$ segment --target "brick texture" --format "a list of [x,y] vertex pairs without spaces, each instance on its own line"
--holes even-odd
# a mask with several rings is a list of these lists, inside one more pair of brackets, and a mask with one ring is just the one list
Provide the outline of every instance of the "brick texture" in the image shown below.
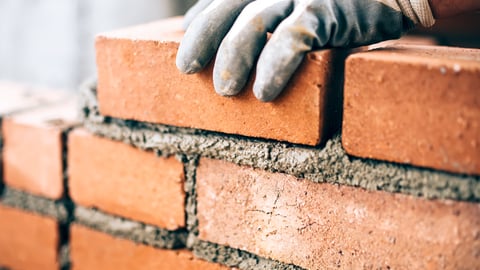
[[428,167],[453,172],[480,175],[480,50],[440,47],[397,46],[385,49],[355,54],[348,58],[346,65],[342,140],[345,150],[352,155]]
[[2,125],[4,140],[4,180],[6,184],[12,187],[53,199],[59,199],[64,194],[63,179],[63,152],[64,144],[62,136],[65,130],[77,124],[76,119],[75,99],[70,102],[66,102],[60,105],[53,105],[29,111],[11,116],[4,119]]
[[214,93],[212,78],[212,65],[200,73],[192,75],[180,74],[175,65],[175,60],[178,42],[182,37],[180,17],[159,22],[98,35],[96,42],[96,49],[98,72],[98,97],[100,110],[103,115],[178,126],[196,128],[255,137],[259,137],[310,145],[315,145],[324,140],[339,126],[341,114],[340,94],[341,74],[337,73],[338,78],[331,80],[332,70],[336,65],[333,61],[343,62],[342,53],[327,50],[309,53],[298,72],[282,95],[272,103],[263,103],[256,100],[252,92],[250,83],[239,96],[227,98]]
[[59,232],[57,222],[53,219],[29,213],[16,209],[4,206],[0,204],[0,268],[5,267],[8,269],[26,269],[24,270],[32,269],[59,270],[58,255]]
[[[3,118],[9,115],[51,103],[54,103],[66,98],[68,95],[65,91],[61,91],[36,87],[31,86],[8,81],[0,81],[0,150],[3,145],[3,135],[1,122]],[[2,152],[0,152],[0,175],[3,175],[2,160]],[[0,181],[1,183],[1,176]]]
[[71,252],[72,270],[109,269],[124,270],[137,269],[163,269],[194,270],[209,269],[213,270],[228,269],[228,268],[220,265],[211,263],[194,258],[192,252],[185,250],[172,250],[156,249],[152,247],[139,244],[123,239],[114,238],[114,237],[79,225],[73,224],[71,227]]
[[477,269],[480,262],[480,205],[471,203],[448,201],[431,201],[415,197],[378,191],[367,191],[359,188],[315,183],[283,174],[272,173],[239,166],[219,160],[201,159],[197,172],[199,239],[246,250],[266,257],[312,269]]
[[109,213],[172,230],[185,226],[185,195],[183,189],[184,179],[183,164],[173,157],[167,158],[158,157],[152,152],[147,152],[122,143],[94,136],[81,128],[71,133],[68,140],[69,153],[68,154],[70,194],[74,202],[87,207],[95,207]]

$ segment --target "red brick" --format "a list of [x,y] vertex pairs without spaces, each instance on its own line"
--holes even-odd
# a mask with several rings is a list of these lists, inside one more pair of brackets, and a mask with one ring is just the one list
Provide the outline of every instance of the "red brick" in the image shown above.
[[3,120],[2,126],[4,137],[4,180],[7,185],[19,189],[35,194],[54,199],[60,199],[64,193],[63,180],[63,147],[62,134],[64,130],[76,124],[76,113],[75,100],[58,105],[52,105],[14,115]]
[[[1,122],[3,118],[9,115],[30,109],[52,103],[55,103],[68,97],[69,96],[68,92],[43,88],[39,87],[7,81],[0,81],[0,150],[1,150],[3,143],[3,134]],[[0,151],[0,178],[3,178],[3,169],[2,152]]]
[[431,201],[416,197],[379,191],[369,191],[359,188],[312,182],[277,173],[271,173],[216,160],[201,159],[197,172],[199,238],[207,241],[242,249],[270,258],[312,269],[328,269],[332,268],[351,269],[477,269],[480,264],[480,204],[450,201]]
[[256,100],[252,92],[251,82],[239,96],[227,98],[214,93],[212,78],[212,64],[201,73],[190,75],[181,74],[174,64],[179,41],[182,37],[181,26],[181,17],[167,20],[102,34],[97,37],[96,46],[98,73],[98,93],[99,107],[102,114],[115,117],[186,127],[196,128],[255,137],[269,138],[303,144],[314,145],[327,138],[339,121],[339,110],[333,111],[340,98],[334,97],[339,90],[332,86],[330,80],[334,54],[331,50],[326,50],[310,53],[284,93],[272,103],[263,103]]
[[23,269],[27,270],[32,269],[59,269],[58,254],[59,233],[57,222],[53,219],[37,215],[20,210],[4,206],[0,204],[0,267],[3,266],[9,269]]
[[410,164],[454,172],[480,175],[480,50],[440,47],[398,46],[390,48],[356,54],[349,57],[346,64],[342,141],[345,149],[350,155]]
[[152,152],[146,152],[123,143],[95,136],[79,128],[71,133],[68,140],[69,153],[68,154],[70,194],[75,203],[88,207],[95,207],[109,213],[172,230],[185,226],[185,194],[183,190],[184,179],[183,164],[174,157],[165,158],[158,157]]
[[228,269],[226,267],[194,258],[192,252],[185,250],[173,250],[157,249],[149,246],[138,244],[124,239],[120,239],[76,224],[71,225],[71,252],[72,270],[93,269],[101,269],[105,270],[112,269],[118,270],[143,269],[178,269],[193,270],[210,269],[214,270],[221,269]]

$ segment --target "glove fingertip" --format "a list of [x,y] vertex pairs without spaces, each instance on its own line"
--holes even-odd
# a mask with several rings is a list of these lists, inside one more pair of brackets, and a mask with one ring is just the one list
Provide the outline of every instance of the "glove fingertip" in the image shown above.
[[273,100],[278,96],[282,89],[278,89],[273,86],[270,85],[265,83],[259,83],[255,82],[253,89],[254,96],[259,100],[263,102],[269,102]]
[[242,87],[240,87],[238,83],[232,80],[228,80],[216,79],[216,76],[214,76],[214,88],[216,93],[222,96],[232,96],[236,95],[241,91]]
[[190,61],[186,61],[181,57],[177,57],[176,60],[176,65],[178,69],[179,70],[183,73],[187,74],[191,74],[199,72],[203,67],[199,62],[198,60]]
[[215,87],[215,92],[220,95],[223,96],[233,96],[239,93],[238,92],[236,89],[228,87]]

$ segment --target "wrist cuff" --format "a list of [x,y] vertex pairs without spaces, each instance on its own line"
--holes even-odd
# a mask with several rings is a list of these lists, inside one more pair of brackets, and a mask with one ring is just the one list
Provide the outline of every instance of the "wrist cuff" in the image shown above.
[[428,0],[398,0],[398,3],[403,13],[408,17],[416,24],[420,23],[423,27],[428,27],[432,26],[435,22],[432,11],[429,4]]

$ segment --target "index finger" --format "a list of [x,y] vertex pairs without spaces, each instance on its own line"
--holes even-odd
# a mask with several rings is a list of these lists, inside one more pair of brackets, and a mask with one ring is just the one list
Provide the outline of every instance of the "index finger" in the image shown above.
[[203,11],[202,10],[190,24],[178,49],[176,61],[177,68],[184,73],[194,73],[200,71],[208,64],[215,54],[221,42],[239,14],[244,7],[254,0],[232,0],[228,1],[222,0],[214,0]]

